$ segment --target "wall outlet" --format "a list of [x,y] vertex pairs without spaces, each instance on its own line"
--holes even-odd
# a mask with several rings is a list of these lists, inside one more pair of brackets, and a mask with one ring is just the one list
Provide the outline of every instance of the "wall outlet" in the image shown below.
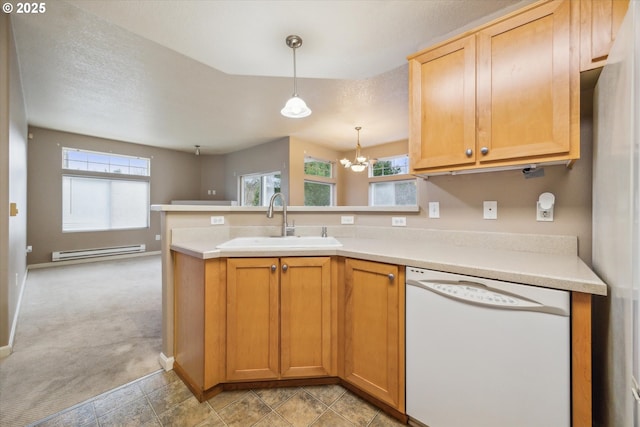
[[158,241],[162,240],[161,239],[161,235],[160,234],[156,234],[155,236],[155,240]]
[[346,225],[344,224],[350,225],[354,224],[354,216],[341,216],[341,224]]
[[428,207],[429,214],[429,218],[440,218],[439,207],[439,202],[429,202]]
[[26,253],[32,253],[33,249],[31,245],[28,245],[26,248]]
[[223,225],[225,222],[224,216],[211,216],[211,225]]
[[208,189],[208,195],[216,195],[216,190],[214,190],[210,189],[209,191]]
[[391,225],[393,226],[400,227],[404,227],[407,225],[406,222],[406,217],[392,217],[391,220]]
[[483,218],[486,219],[493,220],[497,219],[497,201],[484,201],[483,204]]

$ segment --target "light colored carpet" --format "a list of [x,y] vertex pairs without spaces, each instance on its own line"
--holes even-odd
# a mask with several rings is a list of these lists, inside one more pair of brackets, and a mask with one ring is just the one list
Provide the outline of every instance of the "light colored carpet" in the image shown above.
[[22,426],[38,420],[118,386],[122,385],[159,369],[158,356],[161,351],[161,263],[159,255],[29,270],[19,317],[13,353],[0,361],[0,426]]

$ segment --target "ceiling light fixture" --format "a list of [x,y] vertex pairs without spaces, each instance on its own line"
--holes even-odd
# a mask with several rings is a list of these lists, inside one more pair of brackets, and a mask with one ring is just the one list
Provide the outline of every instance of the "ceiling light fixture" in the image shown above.
[[353,162],[347,159],[348,158],[344,158],[339,162],[346,168],[350,168],[355,172],[361,172],[365,170],[369,164],[369,162],[366,156],[362,156],[361,152],[361,148],[359,138],[359,133],[362,127],[354,127],[357,132],[357,141],[355,158]]
[[292,97],[287,101],[285,106],[281,111],[282,115],[289,118],[301,118],[309,116],[312,111],[306,104],[297,94],[296,58],[296,49],[302,45],[302,38],[296,35],[289,35],[286,39],[286,43],[293,51],[294,88]]
[[198,156],[200,155],[200,145],[195,145],[195,155]]

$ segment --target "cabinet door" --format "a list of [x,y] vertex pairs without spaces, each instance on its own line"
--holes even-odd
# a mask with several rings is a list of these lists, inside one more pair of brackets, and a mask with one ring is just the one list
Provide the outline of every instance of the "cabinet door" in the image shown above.
[[346,259],[344,273],[345,278],[344,347],[344,379],[364,391],[399,410],[404,412],[404,271],[398,266],[358,260]]
[[302,258],[281,258],[281,374],[282,378],[321,376],[329,376],[331,371],[332,352],[331,291],[331,261],[329,257],[306,257]]
[[410,131],[411,167],[415,171],[422,169],[471,164],[475,163],[476,133],[476,113],[475,36],[472,35],[426,52],[410,60]]
[[479,163],[485,163],[507,159],[511,160],[545,155],[545,160],[550,160],[548,155],[567,155],[570,149],[571,95],[571,73],[577,74],[577,57],[573,58],[570,44],[571,40],[570,0],[560,0],[546,3],[483,29],[478,34],[478,129]]
[[277,258],[227,259],[227,380],[250,380],[279,378],[279,300],[278,286],[279,262]]
[[581,26],[580,33],[580,71],[584,71],[604,66],[610,50],[616,35],[628,8],[629,0],[581,0],[580,5]]

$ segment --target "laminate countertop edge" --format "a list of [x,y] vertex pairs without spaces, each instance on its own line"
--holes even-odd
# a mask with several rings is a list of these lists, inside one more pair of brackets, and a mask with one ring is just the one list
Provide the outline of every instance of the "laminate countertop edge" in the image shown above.
[[536,253],[532,252],[463,246],[449,245],[438,243],[383,239],[359,238],[351,237],[347,238],[337,237],[342,246],[337,248],[292,248],[262,249],[258,248],[244,249],[217,249],[216,246],[226,241],[199,241],[175,243],[170,246],[171,250],[201,259],[245,257],[325,256],[340,256],[428,269],[549,288],[599,295],[607,295],[607,286],[577,255]]

